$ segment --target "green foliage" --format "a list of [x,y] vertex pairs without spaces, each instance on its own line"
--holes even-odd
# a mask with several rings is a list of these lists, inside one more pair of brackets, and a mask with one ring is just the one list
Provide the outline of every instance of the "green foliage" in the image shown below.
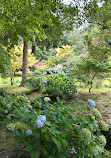
[[34,89],[39,90],[41,89],[40,84],[42,80],[40,75],[39,77],[38,77],[33,74],[34,75],[32,75],[28,78],[26,82],[28,87],[34,90]]
[[[9,55],[11,56],[11,60],[10,73],[11,78],[12,77],[17,74],[20,75],[22,74],[22,71],[19,70],[22,70],[22,66],[23,54],[23,50],[21,49],[23,49],[21,45],[17,46],[15,46],[9,50]],[[35,57],[31,54],[31,50],[29,50],[28,53],[28,73],[31,73],[29,69],[29,67],[33,66],[36,62]]]
[[34,77],[38,77],[42,76],[43,77],[44,72],[48,71],[48,66],[44,65],[42,66],[37,66],[39,67],[34,66],[36,67],[36,71],[35,69],[34,71],[30,76],[29,74],[29,78],[33,76]]
[[89,53],[88,55],[79,57],[79,58],[74,60],[74,65],[71,71],[73,77],[74,74],[76,79],[77,78],[80,82],[80,80],[86,84],[90,87],[94,86],[93,85],[93,81],[95,77],[99,77],[103,78],[106,73],[110,72],[111,65],[110,64],[108,61],[109,52],[110,48],[106,46],[102,46],[101,44],[97,44],[95,45],[90,43],[89,48]]
[[61,73],[50,74],[52,75],[47,76],[46,80],[47,82],[45,85],[45,89],[46,89],[44,93],[49,94],[47,95],[59,96],[63,98],[69,98],[74,96],[77,91],[76,88],[77,87],[74,82],[70,80],[64,73],[60,72]]
[[[3,35],[0,42],[4,42],[6,39],[6,43],[14,44],[18,44],[18,40],[20,36],[21,37],[28,41],[31,39],[31,40],[36,36],[40,41],[47,38],[49,40],[55,39],[55,43],[57,38],[59,36],[60,36],[61,32],[65,30],[73,25],[72,19],[76,14],[76,6],[66,5],[61,1],[63,0],[52,2],[54,1],[47,0],[49,1],[44,1],[40,0],[39,2],[35,0],[33,4],[30,0],[26,0],[22,1],[23,0],[15,1],[10,1],[10,5],[8,2],[4,3],[4,0],[0,0],[1,11],[0,18],[1,19],[0,35]],[[65,29],[63,26],[63,21],[65,16],[66,20],[64,23],[65,25]],[[58,36],[57,35],[56,37],[55,32],[59,32],[57,34]],[[57,25],[54,29],[53,25]]]
[[84,39],[82,38],[82,34],[83,34],[80,30],[74,29],[75,30],[71,31],[62,37],[65,38],[65,42],[66,43],[64,43],[64,41],[61,42],[64,44],[67,43],[66,44],[67,44],[71,46],[71,50],[72,48],[73,50],[76,54],[76,55],[80,55],[81,54],[83,49],[85,45],[84,44]]
[[38,74],[42,73],[41,74],[46,71],[48,70],[48,66],[41,66],[37,67],[37,68],[34,72],[35,74],[40,73]]
[[111,1],[109,0],[101,0],[98,4],[98,1],[86,1],[88,2],[84,1],[85,6],[84,4],[84,10],[83,8],[84,12],[84,16],[87,18],[88,22],[96,24],[102,26],[102,29],[109,29],[111,25],[110,17]]
[[1,73],[3,77],[8,76],[9,70],[11,64],[10,59],[10,57],[7,51],[6,52],[0,44],[0,75]]
[[14,109],[18,110],[16,109],[21,108],[21,111],[23,107],[25,107],[29,109],[32,109],[32,105],[31,107],[30,102],[26,96],[16,95],[10,95],[3,90],[1,88],[0,92],[1,96],[0,97],[0,120],[2,121],[7,118],[9,120],[10,120],[12,116],[11,117],[11,113]]
[[42,51],[39,47],[36,47],[35,53],[34,54],[37,60],[40,61],[48,59],[47,58],[47,52],[45,46]]
[[[42,110],[35,110],[37,109],[30,110],[25,107],[20,108],[12,110],[11,116],[13,117],[7,125],[8,131],[12,133],[15,137],[15,141],[19,146],[20,144],[24,145],[26,152],[27,150],[30,154],[31,158],[35,157],[54,157],[56,158],[85,157],[97,158],[108,157],[108,154],[104,147],[106,143],[106,139],[101,133],[101,131],[99,127],[99,120],[93,119],[87,115],[84,114],[86,111],[91,113],[92,109],[86,106],[86,105],[83,107],[79,105],[64,105],[64,101],[59,99],[59,97],[57,97],[57,102],[51,104],[42,100],[41,101],[42,105],[44,105]],[[46,117],[46,121],[41,127],[37,127],[35,123],[35,122],[40,115],[45,115]],[[101,138],[105,138],[103,139],[101,141]]]
[[61,60],[61,59],[55,56],[50,56],[47,61],[48,62],[46,62],[49,67],[53,67],[57,65],[58,64],[60,64]]
[[74,51],[69,48],[71,47],[67,45],[63,45],[55,50],[57,51],[56,57],[60,58],[62,62],[65,62],[69,60],[71,58],[69,57],[74,57],[75,53],[76,52],[72,52]]

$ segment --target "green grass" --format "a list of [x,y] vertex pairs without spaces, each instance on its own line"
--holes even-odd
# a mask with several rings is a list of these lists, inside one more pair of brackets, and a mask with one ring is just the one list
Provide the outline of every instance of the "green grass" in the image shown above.
[[15,82],[11,87],[11,84],[10,77],[9,77],[5,79],[4,79],[0,77],[0,88],[3,88],[8,92],[12,94],[13,93],[27,93],[31,91],[29,88],[25,87],[19,87],[20,83],[21,83],[21,79],[23,78],[19,77],[14,77]]
[[6,84],[2,84],[1,83],[0,88],[4,88],[7,92],[11,94],[16,93],[23,93],[21,94],[25,93],[29,93],[31,90],[26,87],[19,87],[19,84],[11,85],[13,86]]
[[0,88],[4,88],[7,92],[11,94],[16,93],[21,93],[21,94],[25,93],[29,93],[31,90],[26,87],[19,87],[19,85],[15,85],[11,86],[6,84],[4,85],[0,85]]
[[[92,87],[91,92],[96,92],[94,93],[98,92],[96,93],[102,93],[111,92],[111,88],[93,88]],[[85,92],[89,92],[89,89],[87,88],[78,88],[78,91]]]
[[[10,86],[11,82],[11,78],[9,77],[5,78],[5,79],[0,77],[0,84],[9,84]],[[20,83],[22,79],[22,77],[14,77],[15,83]]]

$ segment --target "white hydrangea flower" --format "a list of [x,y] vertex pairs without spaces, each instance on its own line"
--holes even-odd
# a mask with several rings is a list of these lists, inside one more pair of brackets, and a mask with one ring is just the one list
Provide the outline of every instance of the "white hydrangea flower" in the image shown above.
[[6,107],[8,110],[12,107],[11,106],[10,104],[7,104]]
[[95,108],[93,109],[92,110],[92,114],[98,119],[102,119],[102,116],[99,111]]
[[50,101],[51,99],[49,97],[45,97],[44,100],[46,102]]
[[81,132],[82,132],[83,136],[88,137],[92,136],[91,135],[91,131],[89,129],[85,128],[83,128]]
[[95,155],[97,155],[103,152],[103,150],[100,146],[96,145],[96,148],[95,146],[94,151]]
[[98,138],[100,143],[104,146],[105,146],[107,142],[105,136],[104,135],[100,135],[102,136],[98,136],[100,137]]
[[8,130],[10,131],[14,131],[15,127],[15,124],[13,123],[8,125],[7,126]]
[[107,124],[102,120],[99,122],[99,125],[100,129],[104,131],[108,131],[109,129],[109,125]]
[[31,111],[33,108],[29,103],[27,106]]

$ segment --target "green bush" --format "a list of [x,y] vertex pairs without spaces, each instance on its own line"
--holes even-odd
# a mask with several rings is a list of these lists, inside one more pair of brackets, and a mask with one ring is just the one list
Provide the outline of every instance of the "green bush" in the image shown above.
[[61,63],[61,59],[56,57],[57,56],[50,56],[47,61],[48,62],[46,62],[49,67],[53,67]]
[[[12,111],[11,116],[13,116],[13,120],[11,120],[11,122],[7,124],[8,131],[12,133],[15,137],[15,142],[20,145],[20,144],[24,145],[26,152],[27,150],[30,154],[31,158],[37,158],[41,157],[46,158],[72,158],[70,157],[79,158],[86,157],[86,158],[90,157],[91,158],[103,158],[108,157],[108,154],[104,147],[106,144],[106,138],[101,133],[100,127],[103,130],[107,128],[103,128],[103,124],[102,120],[96,119],[92,113],[92,108],[79,106],[80,105],[70,105],[64,106],[63,101],[58,98],[57,97],[57,102],[53,104],[49,104],[47,100],[51,100],[49,99],[41,101],[44,106],[43,110],[38,111],[34,110],[30,110],[26,107],[16,109]],[[84,111],[86,111],[90,113],[87,115],[84,114]]]
[[111,84],[110,80],[104,80],[102,84],[102,87],[107,88],[111,88]]
[[36,89],[40,90],[41,88],[41,83],[42,83],[44,79],[44,75],[42,73],[44,72],[44,68],[42,72],[42,69],[38,69],[40,70],[36,70],[32,75],[28,77],[27,82],[27,86],[32,89]]
[[40,88],[41,78],[40,77],[32,76],[28,79],[27,80],[27,86],[32,89],[36,89],[40,90],[41,86]]
[[77,87],[74,82],[70,80],[65,74],[61,72],[62,73],[59,73],[55,74],[57,73],[47,76],[46,80],[47,82],[45,85],[45,89],[46,89],[44,93],[49,94],[47,95],[59,96],[63,98],[70,98],[74,96],[77,91],[76,88]]
[[24,96],[18,95],[9,95],[8,93],[4,92],[2,92],[2,95],[0,97],[0,120],[3,121],[4,119],[8,119],[10,118],[11,120],[11,115],[10,115],[13,110],[20,108],[26,107],[30,109],[32,109],[32,105],[31,107],[30,102],[28,99],[24,94]]

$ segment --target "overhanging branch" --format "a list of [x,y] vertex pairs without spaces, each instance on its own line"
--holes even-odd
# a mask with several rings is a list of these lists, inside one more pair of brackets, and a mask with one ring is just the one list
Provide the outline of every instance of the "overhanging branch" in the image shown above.
[[91,23],[96,24],[102,26],[106,28],[111,28],[111,26],[100,24],[102,23],[90,21],[87,19],[85,19],[89,22],[87,23]]

